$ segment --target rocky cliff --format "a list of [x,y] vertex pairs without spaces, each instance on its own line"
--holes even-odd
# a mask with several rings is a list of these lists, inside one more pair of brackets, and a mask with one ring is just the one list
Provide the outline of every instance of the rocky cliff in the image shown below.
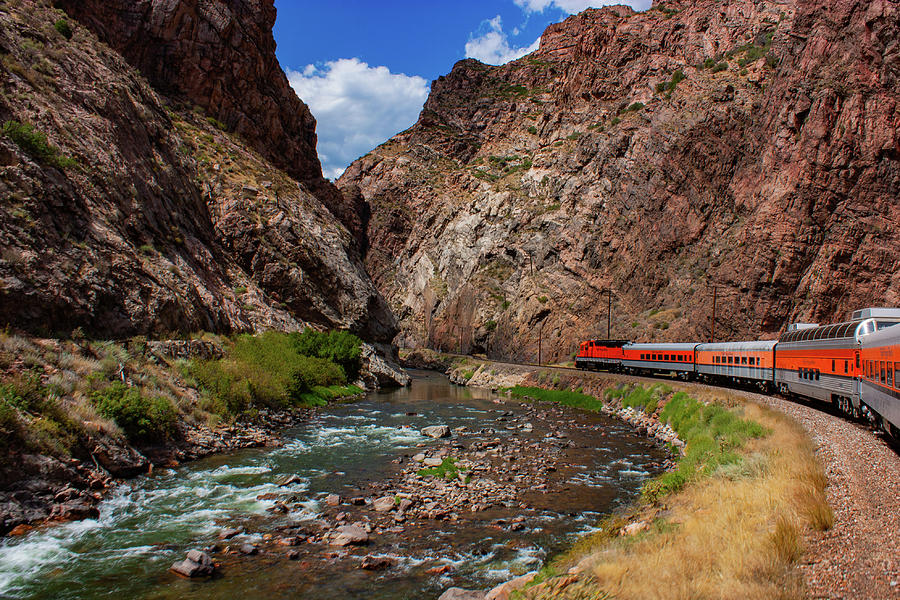
[[0,122],[6,122],[0,141],[0,192],[6,199],[0,207],[0,324],[47,334],[67,333],[80,326],[88,335],[119,336],[205,330],[221,331],[301,327],[305,322],[350,329],[373,341],[390,341],[396,328],[392,314],[364,271],[356,235],[337,219],[344,197],[324,180],[315,153],[315,120],[290,89],[274,55],[272,1],[57,2],[70,16],[42,0],[5,2],[0,9]]
[[661,1],[641,14],[624,7],[588,10],[546,30],[537,52],[499,68],[466,59],[435,82],[417,124],[355,162],[337,183],[349,194],[361,194],[371,206],[367,266],[400,319],[402,343],[535,360],[540,338],[545,359],[568,356],[581,338],[606,335],[607,289],[612,289],[612,336],[642,340],[708,339],[714,287],[718,297],[716,339],[776,335],[789,321],[843,319],[852,308],[900,303],[900,208],[896,201],[900,187],[900,18],[897,4],[885,0],[787,1]]

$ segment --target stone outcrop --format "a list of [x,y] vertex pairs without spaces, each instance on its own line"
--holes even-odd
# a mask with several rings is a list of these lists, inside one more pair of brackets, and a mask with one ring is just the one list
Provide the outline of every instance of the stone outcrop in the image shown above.
[[709,339],[714,286],[717,290],[716,340],[774,336],[792,321],[838,321],[858,307],[900,303],[900,228],[900,91],[899,17],[896,3],[882,1],[661,1],[641,14],[621,6],[586,11],[546,29],[537,52],[498,68],[465,59],[435,82],[418,122],[350,166],[337,184],[350,193],[362,195],[371,205],[367,267],[401,322],[400,344],[531,360],[565,358],[587,337],[607,337],[607,289],[613,289],[612,337],[642,340]]
[[315,123],[304,104],[293,94],[275,58],[271,27],[275,15],[271,0],[132,2],[56,2],[80,22],[68,18],[69,36],[53,27],[62,15],[45,0],[7,6],[0,16],[0,46],[3,50],[0,119],[34,125],[38,141],[9,133],[0,137],[0,193],[9,200],[0,207],[0,323],[31,332],[58,335],[80,328],[89,336],[122,336],[206,330],[221,332],[298,328],[308,324],[349,329],[372,341],[390,342],[396,329],[392,314],[366,274],[357,235],[339,222],[341,194],[323,179],[315,151]]

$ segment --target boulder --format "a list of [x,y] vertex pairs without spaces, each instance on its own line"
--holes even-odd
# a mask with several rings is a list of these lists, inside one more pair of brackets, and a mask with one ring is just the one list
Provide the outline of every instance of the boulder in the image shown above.
[[423,453],[416,453],[412,458],[413,461],[419,462],[423,462],[426,458],[425,454]]
[[425,466],[430,467],[435,467],[440,466],[444,461],[440,458],[435,457],[433,458],[427,458],[423,461]]
[[424,427],[421,431],[422,435],[437,439],[439,438],[450,437],[450,428],[445,425],[435,425]]
[[330,542],[330,545],[337,546],[360,545],[365,544],[369,541],[369,537],[365,530],[361,527],[356,525],[345,525],[337,528]]
[[454,587],[446,590],[437,600],[485,600],[486,595],[484,591],[472,590],[468,590],[461,588]]
[[513,592],[520,590],[534,579],[537,572],[535,571],[516,578],[499,585],[490,590],[484,598],[484,600],[508,600]]
[[395,497],[393,496],[385,496],[374,500],[373,505],[374,509],[379,512],[387,512],[393,509],[396,504]]
[[215,567],[210,556],[203,552],[196,550],[190,550],[183,561],[174,563],[170,569],[173,572],[181,576],[189,578],[208,576],[214,573]]
[[337,494],[329,494],[324,500],[326,505],[331,506],[338,506],[341,502],[341,497]]

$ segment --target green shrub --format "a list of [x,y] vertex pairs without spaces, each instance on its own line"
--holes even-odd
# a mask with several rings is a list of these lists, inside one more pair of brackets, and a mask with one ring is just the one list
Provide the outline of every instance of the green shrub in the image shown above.
[[4,449],[16,446],[16,442],[21,439],[21,424],[17,409],[9,403],[4,398],[0,398],[0,449]]
[[634,112],[642,110],[645,106],[643,103],[639,102],[635,102],[626,109],[627,111]]
[[419,470],[416,474],[422,477],[435,477],[440,479],[451,480],[457,478],[460,472],[466,473],[466,469],[460,469],[457,464],[457,459],[452,457],[447,457],[442,460],[442,464],[438,466]]
[[188,368],[189,374],[207,394],[203,409],[223,416],[244,414],[260,406],[281,409],[300,404],[319,405],[339,396],[354,395],[358,392],[337,393],[334,388],[346,386],[348,372],[357,378],[361,364],[361,340],[346,332],[323,333],[308,329],[302,333],[267,332],[257,336],[239,335],[224,358],[210,361],[192,361]]
[[712,73],[716,73],[727,70],[728,66],[727,62],[720,62],[715,65],[711,70]]
[[14,142],[26,153],[37,161],[53,166],[61,170],[76,166],[77,162],[73,159],[62,155],[59,149],[49,143],[46,134],[35,129],[32,124],[11,120],[4,123],[2,127],[3,134]]
[[349,380],[354,380],[358,378],[361,367],[361,356],[362,340],[351,333],[344,331],[332,331],[328,333],[324,333],[308,328],[301,333],[289,335],[297,351],[301,355],[329,360],[341,366]]
[[492,332],[496,330],[497,326],[497,322],[494,320],[487,320],[489,321],[485,322],[484,326],[487,331]]
[[528,133],[529,133],[533,135],[537,134],[537,130],[535,126],[529,126],[527,129]]
[[711,57],[706,59],[705,60],[703,64],[703,68],[710,69],[716,65],[716,60]]
[[104,417],[114,420],[131,441],[156,441],[168,437],[174,430],[176,419],[175,409],[167,399],[162,397],[145,398],[140,389],[116,382],[101,390],[95,391],[91,395],[99,413]]
[[54,23],[54,27],[58,33],[67,39],[71,39],[73,34],[71,27],[66,19],[59,19]]
[[645,498],[654,501],[666,494],[676,491],[693,478],[700,476],[709,476],[718,469],[739,463],[742,459],[736,451],[749,439],[767,436],[769,431],[756,422],[741,418],[737,413],[714,404],[706,405],[690,398],[684,391],[676,393],[661,411],[659,420],[670,425],[685,444],[685,453],[674,472],[667,473],[647,483],[642,491]]
[[26,371],[11,378],[7,383],[0,385],[0,402],[4,402],[18,409],[29,412],[39,412],[47,395],[47,391],[41,380],[40,374],[35,371]]
[[617,117],[615,117],[611,120],[610,124],[611,126],[615,126],[621,123],[621,118]]

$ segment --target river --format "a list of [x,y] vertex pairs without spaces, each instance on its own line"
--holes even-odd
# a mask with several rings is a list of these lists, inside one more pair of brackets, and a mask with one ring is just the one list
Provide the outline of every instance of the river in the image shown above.
[[[491,423],[490,437],[501,440],[526,435],[541,443],[551,435],[538,423],[527,434],[502,424],[534,414],[534,409],[515,401],[501,401],[489,391],[455,386],[441,375],[416,371],[411,388],[370,394],[361,402],[327,407],[301,426],[285,432],[283,448],[248,450],[212,457],[126,482],[101,504],[99,518],[42,529],[0,542],[0,598],[68,599],[113,598],[241,598],[392,599],[437,597],[445,587],[485,588],[538,567],[544,559],[591,530],[599,515],[634,499],[644,481],[659,472],[666,454],[619,422],[600,415],[565,408],[567,451],[553,493],[523,490],[530,507],[501,506],[454,520],[410,524],[375,538],[368,547],[346,551],[310,544],[301,561],[291,561],[265,544],[287,528],[322,526],[325,494],[336,493],[346,498],[365,493],[369,484],[390,479],[410,456],[448,442],[423,438],[419,428],[437,423],[473,431]],[[222,574],[210,580],[183,580],[166,570],[189,549],[244,542],[259,542],[265,550],[255,557],[223,552],[213,557],[222,564]],[[366,555],[390,557],[393,567],[380,571],[359,570],[359,559]],[[225,527],[239,527],[246,533],[229,542],[217,542],[217,535]],[[291,510],[286,514],[272,512],[276,499],[290,496]],[[296,476],[291,486],[279,486],[286,476]]]

